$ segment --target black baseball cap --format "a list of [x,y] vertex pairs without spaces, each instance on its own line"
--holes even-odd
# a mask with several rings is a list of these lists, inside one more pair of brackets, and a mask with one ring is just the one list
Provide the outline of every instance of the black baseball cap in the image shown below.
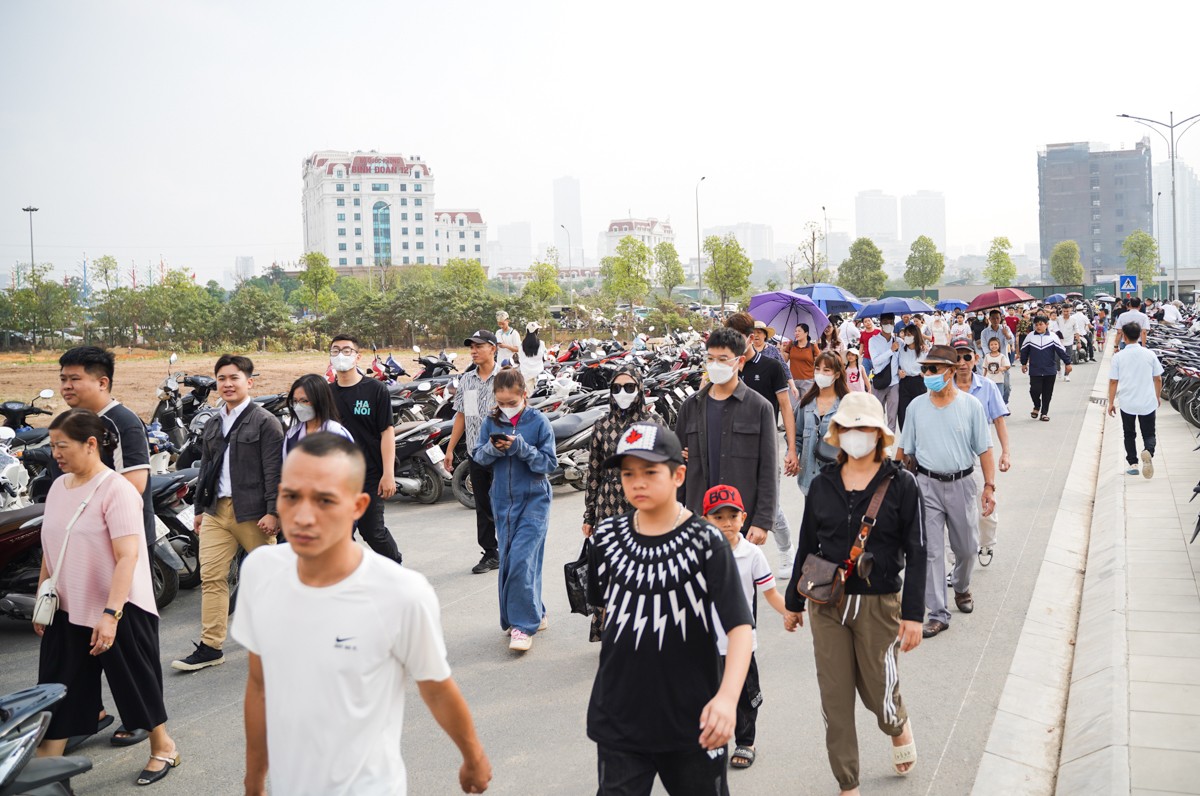
[[464,345],[469,346],[473,343],[486,343],[494,346],[498,345],[498,340],[493,332],[482,329],[473,333],[471,336],[464,340]]
[[665,462],[669,461],[683,464],[682,445],[674,432],[662,426],[652,423],[639,423],[630,426],[622,432],[616,452],[603,463],[605,468],[619,467],[624,457],[630,455],[652,462]]

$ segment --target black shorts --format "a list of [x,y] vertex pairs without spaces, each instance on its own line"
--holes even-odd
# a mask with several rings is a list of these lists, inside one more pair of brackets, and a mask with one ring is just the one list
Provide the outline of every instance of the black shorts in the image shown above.
[[70,623],[66,611],[57,611],[52,625],[45,628],[40,649],[38,683],[60,683],[67,687],[66,697],[56,707],[46,735],[47,739],[64,739],[76,735],[95,734],[102,698],[100,676],[103,671],[109,683],[116,709],[126,728],[150,730],[168,720],[163,698],[163,682],[159,650],[158,617],[126,602],[111,649],[97,656],[90,656],[92,629]]
[[599,786],[596,796],[650,796],[656,774],[670,796],[690,796],[697,794],[716,796],[728,796],[727,771],[728,760],[726,746],[712,751],[703,750],[698,744],[695,748],[676,752],[638,753],[598,744],[598,764]]

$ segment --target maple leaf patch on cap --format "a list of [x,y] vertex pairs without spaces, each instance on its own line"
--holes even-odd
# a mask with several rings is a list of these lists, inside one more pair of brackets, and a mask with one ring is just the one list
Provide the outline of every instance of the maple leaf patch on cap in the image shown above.
[[655,426],[647,425],[635,425],[629,429],[622,439],[617,451],[619,455],[630,451],[639,450],[649,451],[653,450],[658,430]]

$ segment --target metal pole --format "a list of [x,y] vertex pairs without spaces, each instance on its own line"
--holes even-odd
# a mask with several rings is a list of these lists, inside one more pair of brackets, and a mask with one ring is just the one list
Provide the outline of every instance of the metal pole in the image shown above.
[[1173,111],[1170,111],[1170,120],[1171,144],[1170,149],[1171,173],[1172,227],[1172,237],[1174,276],[1174,291],[1175,299],[1179,297],[1178,237],[1177,232],[1176,191],[1176,169],[1175,126],[1173,118]]
[[828,218],[825,205],[822,207],[825,223],[824,249],[825,261],[826,259],[825,266],[827,270],[829,267],[828,240],[829,228]]
[[564,224],[559,224],[566,234],[568,239],[568,257],[569,271],[573,270],[571,250],[571,238],[570,234],[569,229],[566,228]]
[[698,205],[698,193],[699,183],[697,183],[695,193],[695,214],[697,246],[697,274],[698,280],[697,301],[703,309],[703,262],[701,234]]
[[34,256],[33,231],[33,213],[38,211],[38,207],[28,206],[22,209],[29,214],[30,240],[30,274],[34,274],[34,267],[35,263]]

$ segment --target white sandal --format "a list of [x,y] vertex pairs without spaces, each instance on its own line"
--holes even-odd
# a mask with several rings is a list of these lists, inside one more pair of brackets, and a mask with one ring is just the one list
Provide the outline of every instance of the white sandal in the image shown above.
[[[906,776],[911,773],[917,760],[917,754],[914,734],[913,740],[909,743],[901,746],[893,746],[892,751],[892,762],[897,775],[902,776]],[[902,770],[898,767],[903,764],[910,764],[908,770]]]

